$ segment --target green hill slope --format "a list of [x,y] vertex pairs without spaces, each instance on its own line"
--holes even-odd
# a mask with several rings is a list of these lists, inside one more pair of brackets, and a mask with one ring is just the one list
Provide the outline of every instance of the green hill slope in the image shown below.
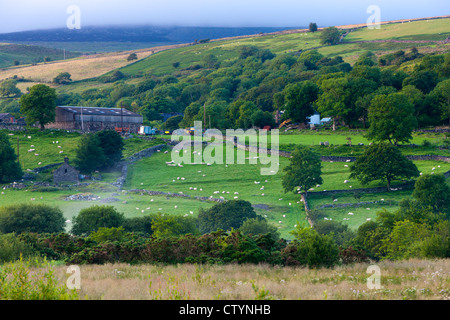
[[[62,60],[64,59],[64,51],[59,49],[54,49],[31,45],[14,44],[4,43],[0,43],[0,68],[10,67],[15,65],[17,61],[20,65],[37,63],[46,61],[43,59],[47,58],[51,61]],[[81,55],[80,53],[65,51],[65,58],[68,59],[77,57]]]

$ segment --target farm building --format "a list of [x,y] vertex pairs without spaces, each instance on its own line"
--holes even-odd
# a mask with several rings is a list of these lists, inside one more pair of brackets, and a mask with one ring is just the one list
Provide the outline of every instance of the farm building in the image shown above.
[[9,113],[0,113],[0,123],[15,123],[16,121],[14,117]]
[[122,128],[126,131],[137,133],[143,122],[143,117],[140,115],[125,109],[119,108],[99,108],[91,107],[69,106],[57,106],[55,122],[46,125],[46,128],[55,128],[68,130],[72,129],[88,131],[97,131],[109,129],[113,130],[117,128]]
[[79,180],[79,174],[78,170],[77,170],[69,164],[69,160],[68,157],[64,157],[64,163],[57,169],[53,172],[53,179],[54,183],[71,182],[78,182]]

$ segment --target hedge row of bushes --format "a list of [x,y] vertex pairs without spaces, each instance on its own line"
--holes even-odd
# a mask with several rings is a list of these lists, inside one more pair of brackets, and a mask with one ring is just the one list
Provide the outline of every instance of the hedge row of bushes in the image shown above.
[[[70,235],[66,233],[40,234],[34,233],[24,233],[14,236],[21,246],[15,246],[23,250],[24,246],[29,254],[43,256],[49,259],[63,261],[68,264],[143,263],[168,264],[191,263],[211,263],[215,264],[236,263],[264,263],[287,266],[302,265],[310,267],[330,267],[342,263],[363,261],[368,260],[364,253],[350,248],[340,249],[329,236],[320,235],[312,229],[306,228],[301,230],[302,238],[289,242],[282,240],[275,240],[271,234],[259,235],[245,235],[236,229],[229,232],[220,230],[210,233],[196,236],[189,234],[176,237],[143,237],[139,234],[126,232],[121,228],[104,228],[87,237]],[[12,234],[0,236],[8,236],[11,241]]]

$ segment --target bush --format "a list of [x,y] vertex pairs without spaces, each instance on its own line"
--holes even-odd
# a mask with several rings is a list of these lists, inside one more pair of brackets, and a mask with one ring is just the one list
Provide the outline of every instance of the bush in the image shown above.
[[20,257],[27,257],[32,255],[33,253],[32,247],[17,237],[14,233],[0,235],[0,264],[7,262],[17,261]]
[[125,235],[124,229],[121,225],[121,227],[113,227],[109,228],[101,227],[96,231],[90,234],[89,238],[99,243],[101,242],[112,241],[119,241],[123,240]]
[[[0,300],[79,300],[78,292],[74,290],[69,290],[65,284],[58,285],[59,281],[55,275],[52,267],[46,262],[33,261],[20,259],[19,261],[3,265],[0,269]],[[35,267],[37,271],[32,273],[29,271],[31,267]]]
[[244,221],[244,222],[239,229],[240,232],[245,235],[261,235],[270,234],[271,238],[275,240],[275,241],[279,239],[280,237],[277,227],[271,225],[265,220],[260,219],[256,218],[251,218],[253,219],[248,219]]
[[24,232],[47,233],[56,233],[64,231],[65,221],[62,211],[58,208],[42,204],[20,204],[16,205],[12,205],[0,208],[0,232],[5,233],[12,233],[14,232],[19,234]]
[[306,227],[297,226],[297,229],[291,233],[297,238],[289,244],[282,252],[285,258],[286,265],[303,265],[312,268],[327,267],[331,267],[337,264],[339,260],[339,251],[337,246],[330,235],[320,235],[316,230]]
[[258,218],[250,202],[242,200],[233,200],[222,203],[216,204],[211,208],[206,210],[200,209],[198,219],[199,231],[202,233],[207,233],[215,231],[219,229],[225,230],[238,229],[246,219]]
[[110,228],[114,227],[116,228],[122,226],[125,220],[123,213],[119,213],[113,206],[99,206],[97,205],[81,210],[77,216],[73,218],[73,226],[71,232],[75,235],[88,235],[93,232],[96,232],[100,228]]
[[153,219],[151,228],[154,236],[157,237],[174,237],[186,234],[198,234],[198,230],[196,226],[197,222],[195,218],[191,217],[171,216],[164,216],[160,214]]
[[142,217],[126,218],[123,224],[123,227],[125,231],[134,233],[141,234],[144,236],[151,236],[153,233],[152,229],[152,225],[153,217],[151,216],[144,216]]

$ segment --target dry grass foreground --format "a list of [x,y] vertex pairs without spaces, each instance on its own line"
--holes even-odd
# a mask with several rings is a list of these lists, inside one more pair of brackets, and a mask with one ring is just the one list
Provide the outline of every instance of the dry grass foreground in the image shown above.
[[[141,265],[131,266],[126,264],[94,265],[80,265],[81,281],[81,288],[79,292],[80,299],[101,300],[204,300],[258,300],[262,299],[303,300],[448,300],[450,296],[449,276],[450,270],[450,259],[443,260],[412,260],[397,262],[380,262],[376,264],[380,269],[381,289],[368,289],[368,278],[375,275],[367,270],[370,264],[358,264],[328,269],[312,269],[297,267],[270,267],[266,265],[193,265],[187,264],[172,266]],[[67,266],[58,266],[54,274],[62,281],[68,280]],[[370,283],[376,284],[376,280]]]
[[[55,77],[62,72],[69,72],[73,81],[83,80],[100,76],[113,70],[117,69],[145,58],[155,53],[165,50],[179,47],[184,45],[172,45],[170,46],[163,46],[146,49],[141,49],[130,51],[97,54],[84,56],[68,60],[37,64],[33,66],[25,66],[0,70],[0,81],[14,76],[23,77],[36,83],[51,83]],[[131,53],[137,53],[138,59],[130,62],[126,60]]]

